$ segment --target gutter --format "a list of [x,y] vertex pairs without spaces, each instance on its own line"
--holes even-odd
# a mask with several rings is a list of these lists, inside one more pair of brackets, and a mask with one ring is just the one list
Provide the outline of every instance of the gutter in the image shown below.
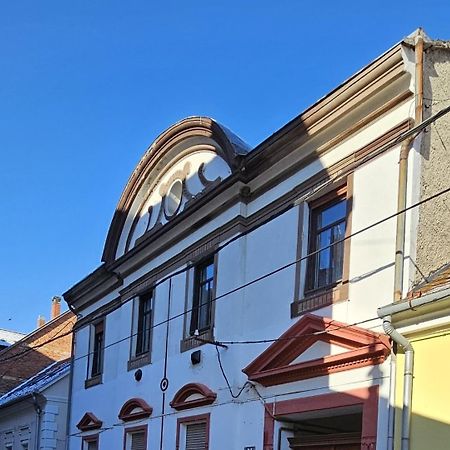
[[36,414],[36,419],[35,440],[35,448],[38,449],[40,448],[40,433],[41,419],[42,409],[38,402],[37,398],[37,394],[38,393],[34,392],[31,395],[33,400],[33,404]]
[[[420,308],[450,297],[450,288],[409,300],[392,304],[378,308],[377,314],[383,321],[383,329],[391,338],[405,350],[404,380],[403,399],[402,423],[401,450],[408,450],[410,445],[410,432],[412,397],[412,388],[414,372],[414,350],[410,342],[401,334],[397,331],[392,323],[392,316],[396,314],[410,311],[412,313],[421,314],[416,310]],[[394,445],[392,440],[389,445]]]
[[[414,367],[414,350],[412,344],[396,330],[392,323],[391,311],[387,308],[384,312],[379,309],[378,314],[383,320],[383,328],[385,332],[393,341],[404,349],[405,354],[402,418],[401,450],[410,450],[410,436],[411,410]],[[395,249],[394,282],[394,291],[393,296],[394,304],[403,298],[405,243],[406,213],[398,215],[397,219]],[[423,117],[423,63],[424,45],[423,30],[419,29],[415,38],[414,46],[415,58],[415,125],[421,124]],[[398,196],[397,203],[398,207],[397,212],[406,209],[407,195],[408,158],[415,137],[411,136],[402,143],[399,162]],[[393,358],[391,362],[391,377],[389,405],[388,434],[388,450],[392,450],[394,446],[395,402],[395,379],[391,379],[395,372],[396,362]]]

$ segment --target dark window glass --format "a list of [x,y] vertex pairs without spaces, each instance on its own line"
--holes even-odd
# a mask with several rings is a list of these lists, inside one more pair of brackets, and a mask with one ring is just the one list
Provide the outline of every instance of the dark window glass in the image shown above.
[[344,197],[339,197],[323,205],[311,209],[310,234],[310,243],[309,252],[311,253],[323,248],[323,250],[311,256],[308,261],[308,290],[317,289],[331,285],[342,279],[343,266],[344,242],[337,242],[345,238],[346,220],[346,201]]
[[91,375],[92,377],[101,374],[103,369],[103,360],[104,338],[104,325],[102,321],[94,326],[93,348],[92,357],[92,366]]
[[135,354],[140,355],[149,352],[150,348],[151,329],[152,311],[152,293],[147,293],[149,294],[144,295],[139,298],[137,325],[136,347]]
[[197,329],[200,332],[204,331],[210,328],[211,322],[211,317],[212,299],[214,287],[214,260],[211,258],[197,266],[195,270],[194,281],[194,291],[193,304],[191,313],[190,334],[193,335]]

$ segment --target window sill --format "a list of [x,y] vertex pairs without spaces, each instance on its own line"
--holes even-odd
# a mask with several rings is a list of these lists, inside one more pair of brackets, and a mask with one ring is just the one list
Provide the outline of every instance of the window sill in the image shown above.
[[213,331],[212,328],[202,332],[197,336],[189,336],[185,338],[180,341],[180,352],[184,352],[200,346],[206,344],[200,340],[214,341]]
[[148,352],[141,355],[132,357],[129,360],[127,364],[127,370],[129,371],[137,369],[146,365],[150,364],[151,361],[149,352]]
[[87,389],[93,386],[100,384],[102,384],[102,374],[98,374],[100,375],[97,375],[85,380],[85,389]]
[[308,292],[303,299],[296,300],[291,303],[291,318],[297,317],[307,312],[310,312],[337,303],[348,300],[348,293],[344,283],[340,283],[336,285]]

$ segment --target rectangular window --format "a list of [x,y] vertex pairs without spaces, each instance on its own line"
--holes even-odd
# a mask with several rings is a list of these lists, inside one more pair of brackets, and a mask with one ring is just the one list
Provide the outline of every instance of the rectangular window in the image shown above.
[[103,370],[104,339],[104,321],[98,323],[93,326],[92,349],[92,359],[91,372],[90,374],[92,378],[101,374]]
[[210,414],[204,414],[202,415],[181,418],[177,420],[176,450],[209,450],[209,432]]
[[98,450],[99,446],[98,445],[98,435],[94,435],[96,436],[87,436],[83,438],[83,441],[82,450]]
[[215,271],[214,258],[212,257],[201,262],[195,267],[194,276],[194,287],[191,317],[189,330],[192,337],[197,331],[201,333],[209,329],[212,323],[212,303],[214,291],[214,281]]
[[341,281],[343,274],[344,244],[341,240],[345,237],[347,208],[346,193],[344,188],[315,202],[310,205],[310,226],[309,253],[315,253],[308,258],[307,279],[307,291],[330,287]]
[[147,450],[147,427],[145,426],[143,427],[138,427],[125,430],[125,441],[124,450]]
[[206,422],[198,422],[200,423],[186,424],[186,437],[185,450],[202,450],[206,449]]
[[137,327],[135,333],[136,337],[135,342],[135,347],[134,356],[140,356],[149,352],[150,350],[151,333],[152,313],[152,294],[151,292],[139,297],[137,303],[137,316],[135,319]]

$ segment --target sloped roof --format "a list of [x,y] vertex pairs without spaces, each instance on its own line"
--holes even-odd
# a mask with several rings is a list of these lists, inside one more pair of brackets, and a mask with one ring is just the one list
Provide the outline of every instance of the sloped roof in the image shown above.
[[69,373],[70,367],[70,360],[67,359],[62,361],[58,361],[48,366],[15,388],[0,397],[0,408],[29,396],[34,393],[40,393],[54,383]]

